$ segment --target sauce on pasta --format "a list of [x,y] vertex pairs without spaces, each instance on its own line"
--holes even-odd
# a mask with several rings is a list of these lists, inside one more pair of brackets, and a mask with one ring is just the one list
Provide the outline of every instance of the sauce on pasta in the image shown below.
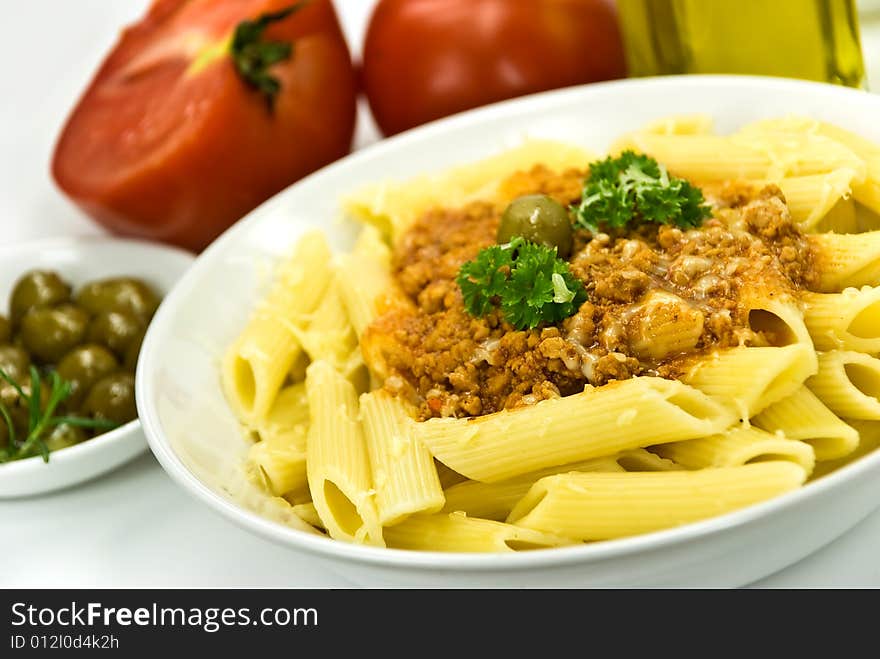
[[[818,274],[809,240],[793,222],[781,191],[775,186],[756,188],[746,183],[730,182],[703,188],[714,214],[700,228],[687,230],[665,225],[645,225],[634,231],[596,234],[577,229],[569,263],[571,271],[585,284],[589,298],[573,316],[557,324],[529,330],[514,330],[497,311],[478,319],[467,314],[455,278],[462,264],[474,258],[481,248],[493,244],[504,204],[475,201],[462,208],[433,208],[418,219],[395,244],[392,263],[395,281],[415,305],[411,308],[395,308],[378,317],[363,336],[368,353],[382,362],[386,388],[415,402],[421,419],[440,416],[478,416],[579,392],[586,387],[646,374],[676,379],[685,373],[695,356],[723,347],[783,345],[790,339],[769,312],[750,306],[754,299],[796,300],[799,291],[815,288]],[[585,171],[571,169],[560,174],[538,166],[511,176],[502,186],[504,199],[535,193],[547,194],[565,205],[579,200]]]

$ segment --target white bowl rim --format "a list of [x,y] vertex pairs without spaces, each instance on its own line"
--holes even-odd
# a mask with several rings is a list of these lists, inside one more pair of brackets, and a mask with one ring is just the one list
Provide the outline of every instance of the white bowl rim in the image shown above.
[[[49,462],[45,464],[41,455],[12,461],[0,465],[0,482],[5,477],[17,476],[35,469],[51,469],[55,466],[81,460],[94,453],[103,450],[108,443],[115,443],[138,432],[142,426],[138,418],[120,426],[75,445],[51,452]],[[37,252],[41,250],[72,248],[96,244],[122,245],[167,253],[175,253],[192,260],[194,255],[183,249],[151,241],[117,237],[108,235],[55,237],[14,243],[9,245],[0,246],[0,258],[6,253],[25,251]]]
[[523,113],[590,90],[599,93],[619,87],[646,87],[697,88],[709,94],[712,86],[741,86],[753,92],[762,88],[776,92],[803,88],[837,101],[848,96],[880,106],[880,98],[861,90],[810,81],[762,76],[714,75],[683,75],[615,80],[543,92],[496,103],[441,119],[385,139],[340,159],[293,184],[264,203],[230,228],[205,250],[165,299],[167,303],[157,313],[145,338],[136,376],[136,394],[139,414],[150,448],[167,473],[188,492],[239,526],[275,542],[322,557],[330,557],[389,567],[404,567],[438,571],[448,570],[495,572],[558,567],[575,564],[590,564],[675,545],[736,528],[805,503],[849,480],[856,480],[872,470],[880,471],[880,449],[793,491],[742,509],[677,527],[629,537],[535,551],[485,554],[405,550],[346,543],[296,529],[265,518],[216,493],[198,479],[181,461],[162,432],[157,409],[153,404],[153,382],[147,367],[158,347],[155,337],[176,305],[177,300],[198,276],[213,253],[245,231],[252,222],[271,213],[276,201],[292,189],[364,160],[371,160],[404,144],[498,116]]

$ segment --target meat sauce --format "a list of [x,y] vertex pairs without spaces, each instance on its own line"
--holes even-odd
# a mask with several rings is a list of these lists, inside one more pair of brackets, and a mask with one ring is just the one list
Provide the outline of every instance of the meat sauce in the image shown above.
[[439,416],[477,416],[583,391],[585,385],[599,385],[640,375],[679,378],[696,357],[718,347],[777,345],[772,326],[756,327],[750,321],[751,299],[796,299],[798,291],[816,285],[815,257],[807,238],[792,221],[782,193],[776,185],[757,189],[747,184],[734,182],[703,189],[714,214],[698,229],[684,230],[668,225],[643,225],[639,230],[610,234],[577,230],[569,269],[584,282],[589,298],[573,316],[556,325],[516,331],[498,311],[477,319],[467,313],[455,279],[462,264],[475,258],[480,249],[493,244],[505,203],[521,194],[544,193],[567,205],[579,201],[586,171],[570,170],[559,174],[538,166],[512,176],[502,184],[501,202],[474,202],[462,208],[432,208],[411,226],[394,247],[392,266],[397,283],[415,307],[390,310],[369,326],[364,339],[373,355],[381,354],[386,388],[415,402],[422,419]]

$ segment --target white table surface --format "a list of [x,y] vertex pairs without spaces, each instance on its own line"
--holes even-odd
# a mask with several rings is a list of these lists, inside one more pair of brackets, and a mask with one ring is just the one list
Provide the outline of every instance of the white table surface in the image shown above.
[[[344,587],[352,585],[315,560],[303,558],[244,531],[214,514],[171,482],[149,452],[123,468],[87,484],[43,497],[0,501],[0,546],[20,559],[0,567],[1,587],[255,586]],[[7,27],[0,45],[0,74],[4,91],[0,117],[0,245],[49,236],[98,234],[100,230],[82,216],[53,188],[48,175],[48,160],[62,121],[121,26],[142,13],[146,0],[0,0],[0,18]],[[843,537],[806,559],[756,584],[767,587],[880,587],[880,514],[878,510]],[[341,17],[355,53],[359,48],[365,19],[374,0],[337,0]],[[880,89],[880,27],[863,27],[867,61],[876,63],[873,88]],[[362,115],[356,144],[364,145],[377,138],[371,122]]]

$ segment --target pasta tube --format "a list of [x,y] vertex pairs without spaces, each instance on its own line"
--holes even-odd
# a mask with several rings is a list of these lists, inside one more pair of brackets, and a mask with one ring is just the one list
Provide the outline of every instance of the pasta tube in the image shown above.
[[819,368],[817,373],[806,382],[810,390],[832,411],[839,416],[853,419],[872,420],[880,420],[880,360],[861,353],[849,351],[831,351],[819,354]]
[[[842,203],[846,203],[851,193],[852,181],[857,175],[853,169],[843,168],[820,174],[783,178],[776,181],[766,181],[761,183],[776,183],[782,191],[793,220],[806,232],[815,231],[823,220]],[[834,215],[841,215],[840,211],[836,209]],[[844,213],[850,210],[852,204]]]
[[804,319],[817,350],[830,350],[839,349],[870,353],[880,353],[880,287],[866,287],[859,289],[849,288],[837,294],[804,293]]
[[249,422],[256,422],[267,414],[290,369],[303,350],[296,335],[297,329],[303,327],[310,313],[317,307],[331,278],[330,252],[322,233],[316,231],[305,234],[295,248],[292,256],[283,263],[268,296],[259,305],[239,338],[227,352],[223,360],[222,378],[224,390],[228,400],[240,419]]
[[448,552],[507,552],[548,548],[573,544],[572,540],[541,532],[495,521],[469,517],[462,513],[442,513],[433,515],[419,515],[410,517],[402,523],[385,530],[388,546],[392,548]]
[[795,392],[808,377],[816,372],[816,355],[813,349],[801,343],[780,347],[737,347],[715,352],[697,363],[692,370],[683,377],[683,381],[717,399],[734,411],[742,419],[748,419],[772,404]]
[[445,499],[431,454],[414,436],[415,423],[401,399],[380,390],[360,396],[360,403],[367,447],[372,468],[376,504],[380,523],[385,526],[390,526],[415,513],[430,513],[439,511],[443,506]]
[[839,169],[852,169],[855,173],[854,182],[864,181],[866,173],[865,164],[851,149],[826,136],[803,134],[778,137],[739,135],[727,136],[705,135],[663,135],[648,133],[635,133],[629,140],[631,147],[656,159],[667,166],[670,173],[694,181],[719,181],[735,179],[780,180],[790,176],[820,174]]
[[832,233],[816,234],[809,237],[817,255],[817,268],[820,274],[819,291],[827,293],[839,292],[849,287],[880,286],[880,230],[857,234],[836,234]]
[[772,405],[751,420],[757,427],[772,433],[782,433],[787,439],[804,441],[813,447],[817,461],[840,458],[852,452],[858,446],[858,432],[842,420],[826,407],[819,398],[806,387],[801,387],[792,395]]
[[417,434],[437,459],[472,480],[495,482],[548,467],[609,455],[622,450],[718,433],[733,422],[735,416],[704,394],[679,382],[651,377],[636,377],[566,397],[545,400],[531,406],[468,419],[445,418],[428,420],[417,425]]
[[807,474],[811,473],[815,464],[815,457],[813,449],[809,444],[766,432],[752,427],[737,427],[724,433],[707,437],[661,445],[653,448],[656,453],[690,469],[698,469],[737,466],[759,461],[776,460],[788,460],[802,467]]
[[299,383],[281,390],[267,416],[255,427],[255,432],[260,440],[250,447],[245,470],[272,495],[281,496],[291,493],[298,497],[307,489],[306,470],[306,436],[309,420],[308,406],[304,383]]
[[445,491],[446,501],[442,511],[449,512],[463,512],[472,517],[503,521],[515,505],[528,491],[535,482],[545,476],[572,471],[596,471],[623,472],[624,468],[618,464],[616,456],[594,459],[545,469],[495,483],[485,483],[477,481],[466,481],[453,486]]
[[311,419],[307,440],[307,478],[315,507],[324,526],[333,538],[353,542],[383,545],[382,533],[374,503],[369,459],[358,415],[357,395],[352,384],[326,362],[318,361],[311,364],[307,371],[306,383]]
[[798,488],[806,480],[806,472],[799,465],[786,461],[772,461],[733,467],[692,471],[625,473],[572,473],[547,477],[538,481],[514,508],[507,521],[518,526],[581,540],[600,540],[618,538],[672,527],[729,512],[779,495]]

